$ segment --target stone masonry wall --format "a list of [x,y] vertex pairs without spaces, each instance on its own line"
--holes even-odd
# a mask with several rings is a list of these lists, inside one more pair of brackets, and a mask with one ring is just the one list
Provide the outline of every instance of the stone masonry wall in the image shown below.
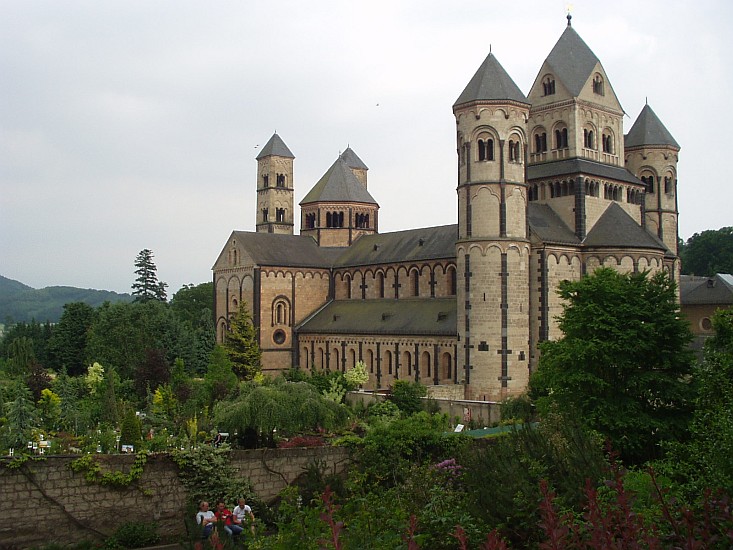
[[[87,540],[102,540],[114,533],[121,524],[131,521],[156,522],[163,540],[172,541],[184,538],[187,494],[177,475],[177,465],[166,455],[149,455],[141,480],[127,488],[115,489],[87,482],[83,473],[74,473],[68,465],[79,456],[49,456],[43,461],[28,461],[17,469],[8,468],[9,460],[0,460],[0,515],[3,519],[0,529],[0,548],[25,548],[56,543],[66,545]],[[285,487],[297,479],[311,463],[317,463],[331,472],[342,472],[348,464],[347,449],[330,447],[313,448],[265,449],[231,452],[231,464],[244,477],[250,479],[256,492],[263,501],[269,502]],[[97,455],[103,471],[127,471],[134,460],[132,455]]]

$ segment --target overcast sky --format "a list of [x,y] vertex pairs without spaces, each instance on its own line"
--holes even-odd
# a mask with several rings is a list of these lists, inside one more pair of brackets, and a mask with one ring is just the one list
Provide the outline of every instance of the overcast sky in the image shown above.
[[[566,27],[566,2],[551,0],[501,2],[494,0],[411,0],[67,1],[0,0],[0,274],[37,288],[62,285],[130,292],[137,252],[148,247],[154,252],[159,279],[168,283],[170,296],[184,284],[211,281],[211,268],[232,230],[254,230],[257,151],[276,130],[295,155],[295,199],[297,204],[349,144],[369,168],[369,190],[380,205],[380,232],[457,222],[455,128],[451,107],[490,49],[526,95],[543,62]],[[573,2],[573,26],[600,60],[625,111],[624,128],[628,131],[647,100],[680,145],[679,178],[680,237],[686,239],[696,232],[733,225],[733,182],[730,174],[733,115],[728,100],[733,90],[733,1],[622,0]]]

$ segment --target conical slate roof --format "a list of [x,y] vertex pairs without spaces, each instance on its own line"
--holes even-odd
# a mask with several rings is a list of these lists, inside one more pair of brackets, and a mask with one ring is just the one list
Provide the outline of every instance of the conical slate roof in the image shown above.
[[493,54],[489,54],[484,61],[454,104],[456,106],[478,100],[511,100],[523,103],[529,104],[527,99]]
[[296,158],[276,132],[270,139],[262,149],[256,158],[257,160],[269,156],[277,156],[289,158]]
[[626,136],[624,144],[625,148],[647,145],[665,145],[674,147],[680,149],[679,145],[654,112],[650,106],[646,104]]
[[356,154],[350,147],[346,147],[348,148],[340,155],[350,168],[355,169],[364,170],[368,170],[368,168],[365,164]]
[[373,204],[378,204],[356,177],[343,157],[340,156],[300,203],[302,205],[315,202],[355,202]]
[[579,95],[583,87],[591,76],[595,67],[600,61],[568,22],[568,25],[548,56],[546,62],[554,73],[556,79],[575,97]]

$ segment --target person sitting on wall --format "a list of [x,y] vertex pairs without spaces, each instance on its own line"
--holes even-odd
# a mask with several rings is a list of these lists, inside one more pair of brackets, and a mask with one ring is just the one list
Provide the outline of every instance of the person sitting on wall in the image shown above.
[[201,501],[199,505],[199,511],[196,515],[196,521],[198,525],[202,527],[202,538],[205,539],[210,536],[216,524],[217,519],[214,513],[209,508],[209,503],[206,501]]
[[255,518],[250,506],[246,504],[245,498],[239,498],[238,504],[233,511],[233,520],[235,524],[244,527],[245,523],[249,520],[251,523],[250,529],[253,535],[255,534],[255,528],[254,524]]
[[221,499],[217,501],[215,516],[216,515],[217,520],[223,522],[226,533],[235,540],[239,537],[243,530],[241,526],[234,523],[233,516],[231,512],[227,509],[224,501]]

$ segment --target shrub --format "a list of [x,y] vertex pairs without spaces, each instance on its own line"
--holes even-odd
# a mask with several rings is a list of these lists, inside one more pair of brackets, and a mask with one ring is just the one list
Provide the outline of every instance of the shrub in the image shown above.
[[126,522],[118,528],[112,538],[107,544],[107,546],[129,548],[140,548],[155,545],[160,541],[160,536],[157,532],[157,527],[156,523],[134,522]]

